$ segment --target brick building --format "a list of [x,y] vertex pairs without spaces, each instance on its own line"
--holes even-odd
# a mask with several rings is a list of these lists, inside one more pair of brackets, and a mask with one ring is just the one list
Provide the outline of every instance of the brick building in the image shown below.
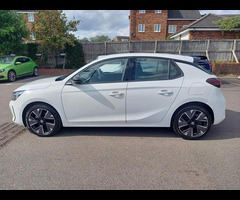
[[218,15],[210,13],[203,16],[199,19],[192,23],[187,27],[183,28],[170,36],[171,39],[178,40],[196,40],[217,39],[238,39],[238,35],[233,31],[227,31],[221,32],[223,31],[219,29],[219,25],[214,24],[214,21],[217,21],[222,19],[225,17],[230,17],[235,15]]
[[33,31],[32,30],[32,25],[35,20],[36,14],[36,10],[20,10],[16,11],[20,14],[23,14],[26,22],[27,27],[30,32],[30,40],[26,40],[26,42],[34,42],[36,41],[36,37]]
[[130,20],[130,40],[165,40],[167,37],[195,21],[201,17],[199,10],[131,10],[129,18]]

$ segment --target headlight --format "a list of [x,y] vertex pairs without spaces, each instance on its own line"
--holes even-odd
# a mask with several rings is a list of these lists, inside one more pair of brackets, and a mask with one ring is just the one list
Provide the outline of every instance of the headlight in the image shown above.
[[17,97],[19,97],[25,92],[23,91],[15,91],[17,92],[13,92],[12,100],[15,101],[19,98]]
[[4,69],[0,69],[0,73],[4,72],[6,70]]

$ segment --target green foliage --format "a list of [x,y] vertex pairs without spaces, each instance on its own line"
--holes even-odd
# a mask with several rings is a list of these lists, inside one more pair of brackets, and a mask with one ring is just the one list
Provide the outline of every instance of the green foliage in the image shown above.
[[72,44],[75,39],[75,36],[70,32],[74,32],[77,31],[77,26],[80,22],[79,20],[71,21],[67,21],[67,18],[64,12],[60,10],[41,10],[37,12],[37,16],[34,23],[33,24],[33,31],[35,32],[37,40],[41,40],[41,47],[44,49],[48,49],[49,51],[54,50],[60,47],[64,48],[64,47],[67,43]]
[[111,40],[108,36],[102,35],[97,35],[99,36],[92,37],[88,40],[91,42],[100,42],[111,41]]
[[16,52],[21,51],[24,47],[24,43],[23,38],[27,38],[28,37],[28,33],[25,21],[22,15],[13,10],[0,10],[0,55],[7,54],[11,52]]
[[232,17],[226,17],[220,20],[212,22],[214,23],[212,24],[219,25],[219,27],[222,31],[224,35],[224,31],[232,31],[236,32],[236,38],[239,38],[240,24],[240,16],[236,16]]
[[34,61],[38,59],[38,57],[36,55],[38,51],[38,45],[40,44],[34,43],[28,43],[27,46],[27,52],[29,57],[34,60]]
[[66,50],[67,58],[69,62],[67,67],[73,69],[77,69],[81,67],[85,64],[84,59],[84,54],[83,49],[81,43],[76,40],[74,42],[74,46],[73,46],[69,44],[66,45]]

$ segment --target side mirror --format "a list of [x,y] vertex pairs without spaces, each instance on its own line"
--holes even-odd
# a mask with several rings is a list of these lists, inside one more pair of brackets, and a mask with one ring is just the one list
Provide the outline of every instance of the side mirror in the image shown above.
[[77,80],[72,79],[72,83],[78,85],[82,83],[82,80],[79,79]]
[[65,84],[68,85],[78,85],[82,83],[82,81],[81,80],[77,80],[71,79]]
[[23,63],[20,62],[15,62],[15,65],[19,65]]

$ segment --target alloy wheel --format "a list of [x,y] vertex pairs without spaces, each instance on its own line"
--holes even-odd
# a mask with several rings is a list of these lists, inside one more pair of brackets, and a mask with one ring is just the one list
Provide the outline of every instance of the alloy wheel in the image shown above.
[[27,121],[29,126],[36,134],[40,135],[44,135],[46,136],[51,134],[54,129],[55,125],[56,125],[55,121],[56,121],[53,115],[49,110],[41,108],[39,108],[32,111],[31,112],[28,116]]
[[193,109],[185,112],[179,117],[178,124],[178,128],[181,133],[182,134],[184,135],[192,138],[196,138],[201,136],[205,134],[208,130],[209,124],[209,120],[206,114],[199,110]]
[[16,73],[14,71],[10,71],[8,75],[9,80],[12,82],[14,82],[16,79]]

